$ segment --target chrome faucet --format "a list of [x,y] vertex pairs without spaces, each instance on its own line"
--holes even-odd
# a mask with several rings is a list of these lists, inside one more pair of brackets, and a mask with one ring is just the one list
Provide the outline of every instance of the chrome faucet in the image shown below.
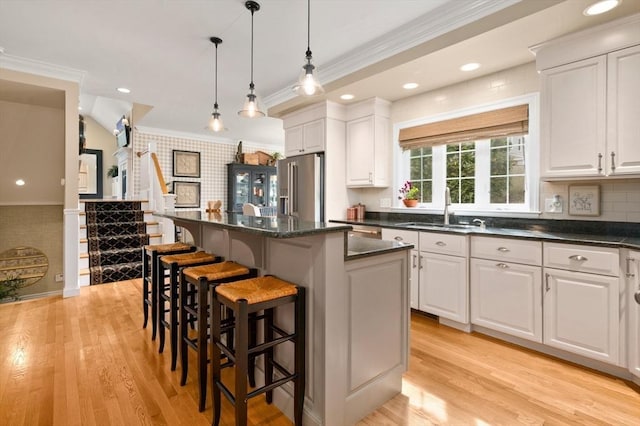
[[449,225],[449,207],[451,204],[450,188],[446,186],[445,190],[444,215],[444,223],[445,225]]

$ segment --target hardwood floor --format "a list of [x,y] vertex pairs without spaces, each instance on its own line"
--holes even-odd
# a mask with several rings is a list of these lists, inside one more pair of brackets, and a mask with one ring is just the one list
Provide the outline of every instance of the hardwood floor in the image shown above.
[[[157,354],[157,343],[150,340],[150,327],[142,330],[141,280],[81,288],[81,296],[67,299],[56,297],[0,305],[0,425],[112,425],[157,424],[198,426],[210,424],[212,416],[210,400],[204,413],[198,413],[195,368],[191,368],[187,385],[179,386],[179,371],[171,372],[168,347],[164,354]],[[640,392],[623,381],[476,334],[466,334],[440,325],[435,321],[415,314],[412,320],[412,342],[410,371],[406,373],[402,393],[361,421],[360,425],[415,425],[448,424],[452,425],[583,424],[640,425]],[[258,398],[250,401],[249,424],[279,426],[292,424],[275,408]],[[222,425],[233,425],[232,406],[223,400]]]

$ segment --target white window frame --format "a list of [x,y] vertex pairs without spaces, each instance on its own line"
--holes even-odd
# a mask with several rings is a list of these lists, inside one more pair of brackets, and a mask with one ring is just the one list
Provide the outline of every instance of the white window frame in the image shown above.
[[[524,204],[510,205],[489,203],[488,187],[479,188],[476,181],[476,203],[473,207],[468,204],[452,204],[451,210],[460,214],[470,215],[489,214],[493,216],[508,216],[537,217],[539,212],[539,93],[533,93],[437,115],[403,122],[395,123],[393,128],[394,142],[394,198],[393,210],[426,213],[442,213],[444,206],[444,197],[446,177],[445,163],[446,145],[433,147],[433,195],[431,203],[420,203],[417,208],[409,208],[403,207],[401,201],[397,199],[397,190],[405,181],[410,180],[410,169],[409,165],[410,151],[402,151],[398,143],[400,130],[406,128],[519,105],[527,104],[529,108],[529,132],[525,143],[526,197]],[[489,168],[489,149],[486,149],[486,156],[476,150],[476,171],[481,167]],[[487,195],[478,199],[479,191],[484,191]],[[480,144],[489,144],[489,141],[481,141]]]

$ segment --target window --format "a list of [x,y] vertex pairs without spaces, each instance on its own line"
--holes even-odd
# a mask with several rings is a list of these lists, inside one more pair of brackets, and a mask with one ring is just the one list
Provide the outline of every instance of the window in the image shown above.
[[[442,144],[426,143],[421,147],[413,145],[405,151],[400,150],[399,171],[396,181],[401,182],[408,179],[421,190],[419,208],[441,210],[444,206],[444,193],[447,186],[450,190],[451,200],[455,210],[491,212],[534,212],[538,207],[537,104],[537,95],[529,95],[524,103],[521,97],[511,103],[529,104],[529,126],[525,133],[514,136],[499,136],[483,139]],[[436,123],[439,119],[452,121],[456,114],[448,114],[419,122],[410,123],[405,129],[426,128],[425,123]],[[512,106],[507,102],[486,107],[482,113],[490,110]]]

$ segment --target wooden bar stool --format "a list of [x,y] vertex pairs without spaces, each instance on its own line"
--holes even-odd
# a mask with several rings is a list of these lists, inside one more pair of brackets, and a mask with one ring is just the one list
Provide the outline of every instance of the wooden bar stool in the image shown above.
[[[161,256],[158,265],[158,277],[165,277],[168,270],[169,282],[159,285],[158,301],[159,353],[163,353],[165,342],[165,328],[169,328],[170,334],[171,364],[171,371],[176,370],[177,358],[177,353],[179,310],[178,296],[179,276],[180,270],[186,267],[192,267],[221,262],[223,258],[202,251],[165,256]],[[167,322],[166,315],[167,311],[169,314],[169,319]],[[167,310],[166,303],[170,304]]]
[[149,306],[151,306],[152,340],[155,340],[157,332],[157,304],[158,288],[160,280],[157,274],[159,256],[192,252],[196,251],[197,247],[183,243],[168,243],[170,244],[149,245],[143,246],[143,281],[142,298],[144,319],[143,328],[147,326],[149,314]]
[[[306,320],[306,294],[305,289],[272,276],[263,276],[211,288],[212,305],[210,355],[212,362],[212,386],[214,413],[213,426],[219,425],[221,409],[220,391],[235,405],[236,426],[243,426],[247,425],[247,400],[265,392],[267,404],[272,402],[274,389],[290,381],[294,382],[294,421],[296,426],[301,426],[304,402],[306,349],[305,342]],[[246,377],[251,366],[250,359],[264,353],[265,377],[265,385],[248,393]],[[295,303],[294,331],[290,334],[274,324],[274,309],[290,303]],[[293,374],[276,361],[273,356],[274,347],[288,341],[294,342],[294,369]],[[235,349],[223,342],[221,336],[224,329],[220,319],[222,306],[233,309],[234,315]],[[255,316],[254,320],[263,320],[264,338],[262,343],[250,345],[250,315],[263,311],[262,315]],[[235,390],[233,394],[221,381],[221,369],[235,364]],[[220,361],[221,354],[225,354],[229,361],[223,365]],[[274,367],[282,377],[274,381],[273,374]]]
[[[188,347],[196,350],[199,390],[199,411],[204,411],[206,398],[207,378],[207,365],[208,361],[207,352],[209,313],[209,289],[220,285],[257,276],[257,270],[231,261],[182,269],[179,287],[179,304],[180,356],[182,372],[181,379],[181,385],[185,385],[188,373]],[[187,325],[190,321],[197,321],[197,332],[195,338],[190,337]],[[196,305],[187,303],[189,294],[195,294]]]

